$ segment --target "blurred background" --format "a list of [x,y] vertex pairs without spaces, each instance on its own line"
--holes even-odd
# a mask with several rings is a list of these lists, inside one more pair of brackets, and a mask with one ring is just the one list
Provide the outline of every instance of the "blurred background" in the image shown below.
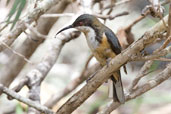
[[[64,46],[60,54],[58,59],[44,80],[41,85],[41,104],[43,104],[52,97],[52,95],[60,93],[64,88],[80,75],[87,61],[91,54],[91,52],[87,45],[85,37],[81,32],[79,38],[72,40],[66,44]],[[119,2],[121,0],[71,0],[73,1],[66,6],[64,5],[65,9],[61,13],[69,15],[62,16],[52,25],[51,29],[47,32],[48,37],[36,48],[34,52],[31,56],[29,60],[35,64],[30,64],[26,63],[20,70],[16,75],[17,78],[10,85],[11,89],[21,79],[33,68],[39,63],[43,60],[43,57],[48,55],[48,50],[50,46],[55,39],[55,34],[62,28],[68,25],[74,21],[80,14],[86,13],[95,14],[99,13],[104,7],[109,5],[115,1]],[[139,97],[130,101],[119,107],[119,108],[112,112],[112,114],[171,114],[171,79],[169,79],[157,87],[151,90]],[[0,36],[6,34],[15,28],[16,23],[31,11],[35,6],[35,2],[40,2],[44,0],[33,0],[29,1],[23,0],[0,0]],[[120,39],[122,36],[122,30],[129,25],[134,21],[140,16],[143,9],[149,2],[145,0],[130,0],[130,1],[116,6],[112,8],[110,15],[116,15],[125,11],[130,14],[122,16],[116,18],[112,20],[105,20],[99,19],[107,26],[113,30],[118,36]],[[110,99],[108,97],[108,87],[105,82],[98,90],[81,105],[78,109],[73,112],[73,114],[94,114],[104,107]],[[8,100],[5,94],[0,96],[0,114],[24,114],[28,107],[22,103],[15,100]],[[139,38],[151,27],[160,20],[151,16],[147,16],[142,20],[138,23],[132,27],[131,32],[133,41]],[[127,66],[128,74],[125,74],[122,67],[121,70],[122,78],[124,87],[126,91],[144,63],[144,61],[139,62],[131,62],[126,65]],[[0,75],[3,76],[3,72],[8,72],[8,70],[4,71],[4,67],[7,67],[9,63],[14,55],[9,48],[0,53]],[[140,81],[140,83],[146,81],[150,79],[156,74],[160,72],[168,64],[165,62],[155,61],[150,69],[151,73]],[[12,49],[16,50],[22,47],[23,43],[29,36],[30,31],[26,29],[26,33],[22,33],[12,45]],[[82,84],[65,97],[60,100],[55,106],[52,107],[55,112],[63,103],[86,83],[85,80]],[[147,48],[145,52],[150,53],[161,45],[161,42],[159,42]],[[46,17],[46,13],[40,17],[42,25],[47,19],[53,20],[58,17]],[[24,87],[19,93],[21,95],[27,97],[28,88]],[[95,58],[92,58],[89,63],[88,68],[98,63]],[[169,5],[164,5],[165,11],[164,15],[168,14]],[[103,15],[108,14],[110,9],[107,9],[102,12]],[[5,25],[5,23],[10,23],[3,30],[2,29]],[[16,63],[14,57],[12,62]],[[17,67],[21,64],[17,64],[16,67]],[[171,55],[166,55],[170,57]],[[32,48],[32,45],[29,46]]]

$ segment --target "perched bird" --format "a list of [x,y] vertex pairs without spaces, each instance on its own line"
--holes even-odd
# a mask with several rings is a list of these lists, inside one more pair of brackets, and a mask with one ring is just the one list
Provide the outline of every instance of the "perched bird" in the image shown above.
[[[116,55],[121,53],[121,47],[119,42],[117,38],[111,29],[110,29],[99,21],[95,16],[88,14],[82,14],[84,15],[80,15],[74,22],[74,23],[64,28],[57,33],[58,34],[63,31],[70,28],[75,28],[84,33],[86,37],[87,43],[96,59],[99,61],[102,66],[107,65],[110,60],[116,56]],[[112,82],[109,87],[109,97],[112,97],[115,102],[125,103],[125,100],[122,83],[121,78],[120,69],[117,70],[119,71],[112,73],[114,74],[110,77],[111,81],[109,82]]]

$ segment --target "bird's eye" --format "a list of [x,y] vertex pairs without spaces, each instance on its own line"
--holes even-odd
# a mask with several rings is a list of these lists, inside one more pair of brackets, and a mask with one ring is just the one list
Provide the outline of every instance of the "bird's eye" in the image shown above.
[[79,25],[82,26],[83,24],[83,22],[79,22]]

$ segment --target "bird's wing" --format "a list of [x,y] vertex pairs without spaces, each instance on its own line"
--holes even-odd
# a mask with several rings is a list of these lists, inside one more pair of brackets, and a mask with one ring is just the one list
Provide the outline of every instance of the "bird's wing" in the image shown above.
[[120,53],[121,53],[121,47],[118,39],[113,32],[109,29],[105,31],[105,34],[108,40],[108,42],[109,42],[111,47],[113,51],[116,55]]

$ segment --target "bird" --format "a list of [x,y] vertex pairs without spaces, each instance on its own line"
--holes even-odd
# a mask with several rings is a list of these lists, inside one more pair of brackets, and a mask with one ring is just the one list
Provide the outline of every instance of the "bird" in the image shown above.
[[[122,49],[117,37],[116,36],[113,31],[102,23],[101,23],[99,19],[98,19],[94,16],[90,14],[82,14],[70,25],[60,30],[56,35],[57,35],[63,31],[72,28],[74,28],[84,33],[85,37],[86,37],[87,43],[94,56],[100,64],[102,66],[108,65],[108,64],[112,58],[116,57],[116,55],[120,54]],[[120,69],[119,68],[116,72],[112,73],[112,77],[111,75],[109,81],[110,82],[109,87],[109,96],[111,99],[112,97],[114,102],[118,102],[122,104],[126,103],[125,102],[125,99],[122,82],[121,77]]]

